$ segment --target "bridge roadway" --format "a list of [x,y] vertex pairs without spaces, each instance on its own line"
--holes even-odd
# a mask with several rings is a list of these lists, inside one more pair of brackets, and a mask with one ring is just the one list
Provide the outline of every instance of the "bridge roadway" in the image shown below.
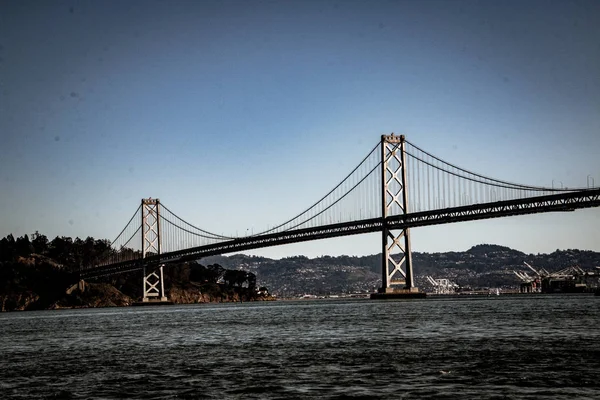
[[[212,244],[150,256],[145,258],[89,268],[81,271],[81,279],[88,279],[96,277],[140,270],[144,265],[148,266],[197,260],[204,257],[285,244],[366,233],[381,231],[384,223],[382,217],[349,222],[332,224],[277,233],[244,237]],[[385,220],[390,229],[400,229],[450,223],[547,212],[561,212],[600,206],[600,189],[585,190],[520,199],[478,204],[391,216]]]

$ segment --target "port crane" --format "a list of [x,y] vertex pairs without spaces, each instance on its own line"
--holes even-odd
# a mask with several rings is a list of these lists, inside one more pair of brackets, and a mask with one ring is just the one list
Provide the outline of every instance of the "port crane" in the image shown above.
[[537,277],[541,279],[542,278],[546,276],[549,276],[550,274],[546,269],[542,268],[541,268],[538,270],[537,270],[529,264],[526,262],[523,263],[529,268],[535,273],[536,273]]
[[[513,271],[515,274],[523,283],[521,290],[536,292],[542,291],[542,282],[561,281],[580,281],[588,277],[595,277],[595,272],[587,272],[578,266],[570,266],[551,273],[543,268],[536,269],[525,261],[524,264],[536,275],[532,276],[525,271]],[[585,283],[575,283],[575,288],[580,287],[585,287]],[[562,287],[560,290],[564,290]]]
[[453,282],[445,278],[435,279],[430,276],[426,276],[426,278],[430,284],[434,287],[435,294],[450,294],[454,293],[459,286]]
[[548,271],[543,268],[537,270],[528,263],[524,262],[525,266],[535,273],[535,276],[531,276],[525,271],[513,271],[518,278],[525,284],[521,286],[521,291],[532,292],[541,292],[541,282],[543,278],[549,275]]
[[[586,271],[584,271],[581,267],[577,266],[571,266],[551,273],[546,270],[547,269],[541,268],[537,270],[528,263],[524,262],[525,265],[529,268],[536,274],[538,279],[551,278],[557,278],[557,279],[574,277],[586,275]],[[532,278],[525,272],[518,273],[516,270],[515,273],[517,276],[521,275],[527,278]]]

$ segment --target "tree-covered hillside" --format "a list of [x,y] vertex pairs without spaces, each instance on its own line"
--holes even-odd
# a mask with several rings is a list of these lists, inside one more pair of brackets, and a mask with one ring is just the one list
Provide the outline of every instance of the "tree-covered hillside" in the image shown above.
[[[27,234],[16,239],[11,234],[0,240],[0,310],[4,311],[75,307],[121,306],[130,305],[142,297],[142,275],[140,271],[100,278],[87,282],[80,291],[79,272],[81,268],[98,263],[106,254],[111,252],[110,242],[89,237],[84,240],[79,238],[57,237],[51,241],[37,232],[30,239]],[[171,265],[164,270],[165,290],[170,300],[177,303],[187,303],[221,301],[249,301],[269,298],[267,288],[257,288],[256,277],[253,273],[237,269],[227,269],[215,263],[205,266],[195,262]]]

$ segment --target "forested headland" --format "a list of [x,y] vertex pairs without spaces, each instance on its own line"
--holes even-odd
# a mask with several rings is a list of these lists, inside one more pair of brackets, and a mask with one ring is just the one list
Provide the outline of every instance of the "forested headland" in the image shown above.
[[[130,305],[142,298],[142,271],[132,272],[96,279],[86,283],[83,291],[78,284],[80,269],[96,264],[112,250],[109,240],[89,238],[83,239],[58,236],[51,241],[44,235],[36,232],[30,237],[26,235],[16,238],[11,233],[0,240],[0,311],[55,309],[61,308],[122,306]],[[270,299],[267,288],[257,288],[255,274],[241,270],[223,268],[220,264],[202,265],[196,262],[191,262],[169,266],[164,269],[165,290],[170,301],[177,303],[191,303],[266,300]]]

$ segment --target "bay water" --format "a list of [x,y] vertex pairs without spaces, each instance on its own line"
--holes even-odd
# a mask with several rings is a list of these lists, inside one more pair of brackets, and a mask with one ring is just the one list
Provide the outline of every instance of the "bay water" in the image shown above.
[[219,399],[223,398],[290,399],[354,399],[600,399],[600,297],[585,295],[451,296],[390,301],[357,300],[324,300],[213,304],[0,313],[0,399]]

